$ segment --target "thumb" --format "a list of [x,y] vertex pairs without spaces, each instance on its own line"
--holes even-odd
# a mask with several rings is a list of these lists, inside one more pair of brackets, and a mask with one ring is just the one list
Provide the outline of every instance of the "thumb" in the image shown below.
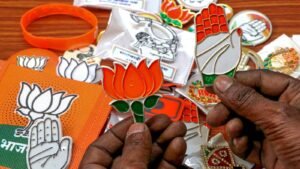
[[256,124],[260,126],[262,130],[278,124],[282,123],[282,110],[281,112],[282,107],[281,103],[270,100],[258,93],[252,88],[245,86],[231,78],[222,75],[217,78],[215,82],[213,87],[215,92],[219,97],[224,105],[239,115],[244,117]]
[[134,123],[129,129],[126,136],[125,145],[123,149],[122,158],[122,163],[121,161],[122,168],[126,169],[127,168],[146,169],[148,168],[149,160],[150,162],[150,157],[152,150],[152,142],[151,135],[148,128],[145,124],[141,123]]
[[57,159],[56,164],[58,168],[60,167],[64,168],[69,163],[72,151],[72,138],[70,137],[65,137],[61,140],[60,144],[60,148],[59,152],[58,152],[56,157],[55,159],[56,161]]

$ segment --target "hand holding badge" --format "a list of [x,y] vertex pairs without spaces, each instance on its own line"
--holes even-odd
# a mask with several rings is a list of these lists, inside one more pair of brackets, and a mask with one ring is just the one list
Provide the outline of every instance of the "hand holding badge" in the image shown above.
[[204,8],[201,12],[197,14],[195,19],[196,27],[196,37],[197,41],[196,52],[196,59],[198,66],[199,70],[202,74],[202,83],[205,86],[211,86],[218,75],[226,75],[230,77],[234,76],[237,65],[238,66],[241,56],[241,39],[242,33],[239,28],[229,33],[228,25],[226,19],[225,13],[222,7],[212,3],[208,8]]
[[102,67],[103,75],[103,87],[108,95],[115,99],[111,104],[117,111],[124,113],[132,111],[134,118],[135,122],[144,122],[144,108],[151,109],[156,106],[160,96],[154,94],[160,89],[163,82],[163,75],[160,66],[160,60],[155,60],[148,65],[147,66],[146,59],[142,59],[136,67],[131,62],[125,67],[118,63],[114,63],[114,69],[107,67]]

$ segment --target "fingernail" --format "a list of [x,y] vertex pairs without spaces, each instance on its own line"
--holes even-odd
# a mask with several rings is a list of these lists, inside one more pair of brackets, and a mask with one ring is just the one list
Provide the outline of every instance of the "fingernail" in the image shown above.
[[129,137],[129,136],[137,133],[141,133],[145,131],[145,124],[141,123],[133,123],[135,124],[131,125],[127,133],[127,137]]
[[225,92],[226,90],[232,86],[233,82],[234,81],[230,78],[226,76],[219,76],[216,80],[215,85],[217,89],[221,92]]

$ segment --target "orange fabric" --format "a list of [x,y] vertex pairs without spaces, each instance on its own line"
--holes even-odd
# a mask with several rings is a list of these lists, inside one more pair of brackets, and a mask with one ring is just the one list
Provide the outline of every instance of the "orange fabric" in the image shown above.
[[1,81],[2,77],[4,74],[9,63],[7,60],[0,60],[0,79]]
[[10,64],[2,78],[0,85],[0,124],[16,125],[23,126],[27,125],[27,118],[23,117],[15,112],[17,105],[17,98],[21,82],[26,82],[32,84],[39,84],[43,89],[51,87],[56,91],[65,91],[69,94],[77,94],[79,97],[74,102],[69,110],[60,117],[63,125],[63,132],[65,136],[71,136],[73,139],[73,150],[71,162],[69,168],[72,169],[77,169],[84,154],[89,144],[97,138],[104,126],[110,111],[109,102],[112,100],[105,94],[100,85],[88,84],[58,77],[46,72],[40,72],[16,66],[17,65]]
[[[86,9],[66,4],[47,4],[45,5],[38,6],[28,11],[22,16],[21,21],[21,28],[23,32],[24,38],[27,42],[33,46],[41,48],[45,48],[59,50],[63,51],[83,47],[93,43],[95,40],[98,33],[98,24],[97,17],[92,13]],[[85,34],[69,38],[60,38],[41,36],[36,36],[27,31],[27,27],[33,22],[38,19],[52,15],[68,15],[83,19],[91,25],[92,29]]]

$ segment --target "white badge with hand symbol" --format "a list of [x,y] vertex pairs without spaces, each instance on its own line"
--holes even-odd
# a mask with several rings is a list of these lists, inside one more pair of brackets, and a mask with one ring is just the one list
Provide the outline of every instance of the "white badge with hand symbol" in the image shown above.
[[196,59],[198,68],[202,75],[202,84],[205,86],[212,86],[217,76],[222,75],[226,75],[230,77],[233,77],[241,58],[241,39],[242,33],[240,29],[236,29],[230,32],[228,26],[224,10],[221,6],[211,3],[208,7],[204,9],[196,15],[195,19],[196,27],[196,37],[197,41],[196,48]]
[[47,117],[49,118],[37,120],[32,128],[31,128],[29,136],[29,144],[27,156],[27,165],[29,169],[63,169],[67,168],[71,158],[72,148],[72,138],[67,136],[63,136],[62,131],[62,127],[61,123],[59,119],[54,117]]

